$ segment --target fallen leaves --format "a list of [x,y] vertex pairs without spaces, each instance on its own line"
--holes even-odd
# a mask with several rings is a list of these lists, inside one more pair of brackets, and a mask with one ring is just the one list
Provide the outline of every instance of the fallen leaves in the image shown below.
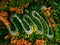
[[28,41],[23,38],[21,39],[19,39],[17,43],[17,45],[32,45],[32,43]]
[[50,16],[50,12],[48,11],[46,11],[46,16],[49,17]]
[[15,45],[13,44],[20,45],[32,45],[32,43],[28,41],[23,38],[19,39],[15,39],[11,40],[11,44],[12,44]]
[[42,9],[48,18],[50,16],[51,12],[51,7],[48,7],[48,8],[44,6],[43,5]]
[[0,14],[0,20],[7,26],[11,25],[10,24],[10,22],[8,20],[8,13],[5,11],[1,11]]
[[45,13],[47,11],[47,7],[43,6],[42,9]]
[[36,43],[35,45],[44,45],[44,40],[40,40],[38,39],[37,38]]
[[12,11],[16,11],[16,7],[14,8],[15,7],[10,7],[9,10]]
[[17,7],[11,7],[8,9],[12,12],[14,12],[14,11],[20,14],[23,14],[23,8]]
[[54,27],[58,25],[54,24],[54,20],[50,17],[49,16],[49,20],[52,27]]
[[51,11],[52,10],[51,7],[48,7],[48,8],[44,6],[42,9],[48,18],[49,21],[51,26],[54,27],[57,25],[55,23],[54,25],[54,20],[50,17]]
[[4,6],[0,4],[0,8],[4,8],[6,6]]
[[[12,44],[15,45],[13,44],[20,45],[32,45],[32,42],[29,41],[24,39],[25,38],[20,38],[22,39],[15,39],[11,40],[11,44]],[[34,45],[44,45],[44,40],[37,39]]]
[[16,10],[19,14],[23,14],[23,8],[17,8]]
[[23,10],[25,9],[23,7],[27,8],[29,4],[21,4],[24,6],[22,7],[17,6],[19,7],[11,7],[8,9],[12,12],[14,12],[14,11],[18,13],[19,14],[23,14],[25,12]]
[[5,39],[9,38],[9,35],[7,35],[3,38]]
[[51,11],[51,7],[48,7],[47,11],[48,10],[50,13]]

